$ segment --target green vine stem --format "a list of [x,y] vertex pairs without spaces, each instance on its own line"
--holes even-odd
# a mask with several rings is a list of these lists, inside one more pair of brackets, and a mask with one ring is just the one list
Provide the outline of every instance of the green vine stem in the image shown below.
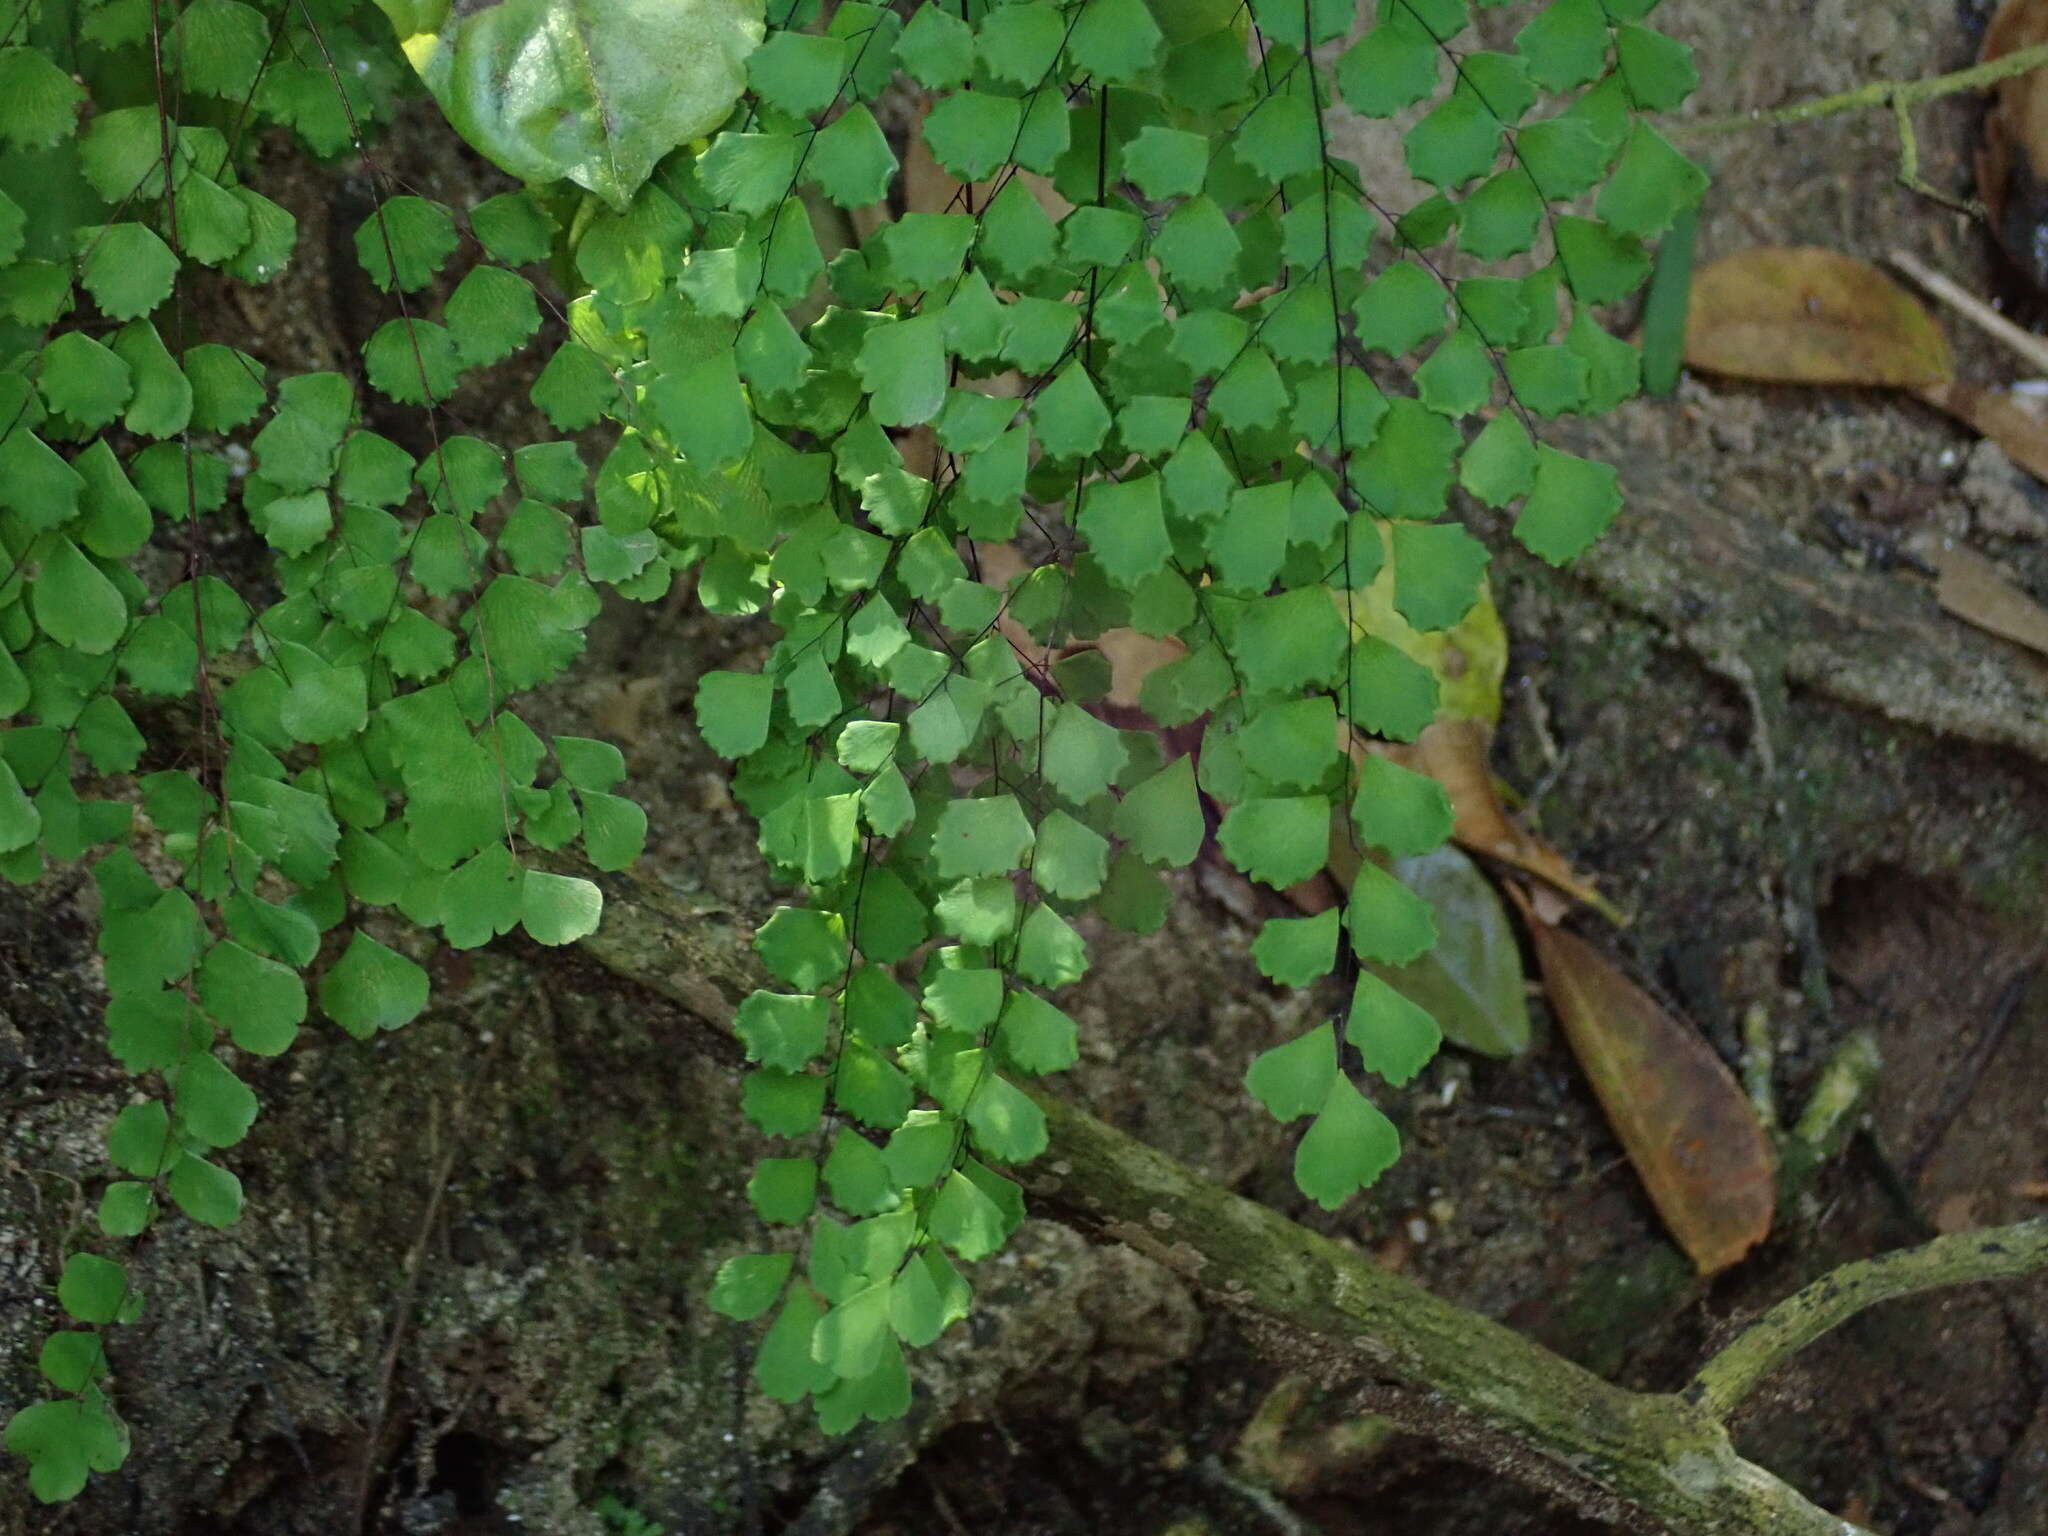
[[1717,136],[1758,128],[1806,122],[1851,112],[1884,109],[1905,113],[1924,103],[1954,94],[1983,90],[2048,64],[2048,44],[2040,44],[1947,74],[1906,81],[1888,80],[1870,82],[1850,90],[1774,108],[1678,124],[1677,129],[1689,136]]
[[1716,1416],[1725,1416],[1783,1361],[1873,1304],[1941,1287],[2029,1275],[2048,1266],[2048,1218],[2035,1218],[2003,1227],[1943,1236],[1918,1247],[1881,1254],[1834,1270],[1775,1306],[1700,1369],[1686,1395]]
[[1986,208],[1973,198],[1959,197],[1926,180],[1920,173],[1920,150],[1911,115],[1916,106],[1950,95],[1986,89],[2048,64],[2048,44],[2034,46],[1949,74],[1908,81],[1875,81],[1848,91],[1784,106],[1680,125],[1682,136],[1719,136],[1754,128],[1800,123],[1856,111],[1889,109],[1893,116],[1899,144],[1898,182],[1915,193],[1974,218],[1986,217]]

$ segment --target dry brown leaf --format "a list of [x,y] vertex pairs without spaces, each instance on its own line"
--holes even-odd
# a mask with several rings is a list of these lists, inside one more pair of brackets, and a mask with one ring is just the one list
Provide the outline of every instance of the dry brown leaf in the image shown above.
[[[2040,232],[2048,223],[2048,190],[2039,168],[2048,167],[2048,73],[2037,70],[2000,82],[1984,122],[1984,140],[1975,160],[1979,192],[1986,206],[1994,234],[2016,264],[2039,284],[2048,285],[2048,252],[2044,252]],[[2048,41],[2048,4],[2041,0],[2005,0],[1987,31],[1981,57],[1985,62]]]
[[1691,292],[1685,359],[1690,366],[1732,376],[1763,381],[1877,386],[1935,384],[1953,376],[1953,362],[1948,343],[1935,320],[1913,296],[1872,264],[1829,250],[1811,247],[1761,247],[1725,256],[1696,274]]
[[1734,1076],[1696,1030],[1672,1017],[1593,948],[1567,932],[1536,921],[1526,896],[1509,885],[1529,924],[1548,996],[1581,1065],[1665,1225],[1702,1274],[1712,1274],[1738,1261],[1770,1232],[1775,1202],[1774,1158],[1768,1138]]
[[[1105,631],[1092,645],[1069,646],[1050,652],[1004,610],[997,621],[1000,629],[1020,656],[1035,664],[1045,664],[1082,650],[1097,649],[1110,664],[1112,681],[1104,702],[1115,708],[1135,708],[1144,679],[1160,667],[1186,654],[1186,648],[1178,639],[1150,637],[1130,628]],[[980,580],[1001,589],[1033,568],[1013,543],[982,543],[973,546]]]
[[1958,419],[1980,435],[1996,442],[2015,463],[2048,482],[2048,417],[2025,398],[2005,389],[1984,387],[1957,380],[1952,380],[1918,389],[1917,394],[1928,403]]
[[1110,663],[1112,682],[1106,701],[1112,705],[1136,709],[1143,681],[1155,670],[1186,655],[1187,647],[1176,638],[1149,636],[1133,629],[1112,629],[1104,632],[1096,642],[1096,647]]
[[1434,720],[1413,743],[1360,742],[1363,748],[1436,780],[1448,793],[1454,813],[1453,840],[1469,851],[1521,869],[1622,926],[1627,919],[1574,871],[1560,852],[1513,821],[1503,808],[1488,760],[1492,731],[1486,722],[1468,717]]
[[[1101,652],[1111,665],[1112,685],[1106,701],[1113,705],[1135,707],[1143,680],[1158,668],[1187,654],[1185,645],[1175,639],[1148,636],[1127,628],[1104,631],[1091,647]],[[1000,588],[1031,571],[1032,565],[1012,543],[978,543],[974,547],[981,580]],[[1045,650],[1005,612],[998,623],[1020,653],[1035,655]],[[1062,656],[1089,646],[1075,646],[1059,652]]]
[[1933,566],[1937,574],[1936,599],[1944,610],[1978,628],[2048,656],[2048,610],[2004,576],[1994,562],[1975,551],[1936,538],[1916,543],[1914,552]]
[[647,739],[649,732],[648,716],[663,694],[665,683],[660,676],[651,675],[617,681],[600,687],[592,703],[593,718],[605,733],[606,739],[622,742],[629,746],[637,746]]
[[890,434],[906,468],[910,473],[928,480],[936,477],[940,461],[940,451],[935,431],[929,424],[921,424]]

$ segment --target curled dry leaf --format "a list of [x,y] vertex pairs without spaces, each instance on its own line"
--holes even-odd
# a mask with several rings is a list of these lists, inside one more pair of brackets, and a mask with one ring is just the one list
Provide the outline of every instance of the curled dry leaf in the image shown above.
[[1972,550],[1931,536],[1914,542],[1913,553],[1933,567],[1937,575],[1936,598],[1943,610],[1979,628],[2048,656],[2048,610],[2002,574],[1995,562]]
[[2010,390],[1976,385],[1956,379],[1918,389],[1919,398],[1952,416],[2001,447],[2011,459],[2037,477],[2048,482],[2048,417],[2035,402],[2039,397],[2022,396]]
[[1773,1151],[1754,1108],[1727,1067],[1693,1028],[1674,1018],[1595,950],[1574,936],[1537,920],[1521,892],[1510,886],[1528,922],[1550,1001],[1587,1077],[1668,1230],[1703,1275],[1735,1263],[1769,1233],[1776,1201]]
[[[1977,183],[1996,238],[2016,265],[2038,285],[2048,288],[2048,184],[2042,173],[2048,166],[2048,72],[2036,70],[2000,82],[1984,122],[1984,137],[1976,158]],[[2005,0],[1986,33],[1982,59],[1987,62],[2048,41],[2048,4],[2042,0]]]
[[1912,295],[1872,264],[1826,249],[1807,247],[1761,247],[1726,256],[1700,271],[1693,282],[1684,359],[1690,367],[1760,381],[1873,386],[1920,386],[1943,382],[1954,374],[1949,343],[1932,316]]
[[1488,760],[1492,730],[1483,720],[1467,719],[1437,719],[1412,744],[1365,742],[1362,748],[1436,780],[1449,794],[1454,814],[1453,840],[1466,849],[1527,872],[1621,926],[1627,918],[1603,898],[1593,886],[1575,873],[1561,852],[1515,823],[1505,811]]

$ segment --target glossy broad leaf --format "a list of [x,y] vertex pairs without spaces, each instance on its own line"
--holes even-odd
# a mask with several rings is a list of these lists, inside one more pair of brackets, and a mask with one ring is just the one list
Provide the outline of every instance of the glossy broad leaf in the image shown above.
[[1440,849],[1427,855],[1396,861],[1393,873],[1431,905],[1438,938],[1431,951],[1404,965],[1378,965],[1372,969],[1387,985],[1426,1011],[1450,1043],[1490,1056],[1511,1057],[1526,1052],[1532,1037],[1521,951],[1503,905],[1493,886],[1468,857],[1454,849]]
[[747,85],[746,59],[763,37],[764,0],[489,0],[475,5],[449,0],[377,0],[395,27],[408,58],[459,133],[501,168],[532,183],[566,177],[623,209],[663,155],[721,122]]

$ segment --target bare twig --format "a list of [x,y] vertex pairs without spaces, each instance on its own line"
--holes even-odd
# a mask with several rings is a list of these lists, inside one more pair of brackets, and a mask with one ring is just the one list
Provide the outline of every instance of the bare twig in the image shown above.
[[1944,1236],[1916,1248],[1892,1251],[1836,1269],[1774,1307],[1701,1368],[1685,1395],[1719,1419],[1740,1403],[1759,1382],[1786,1359],[1874,1303],[1946,1286],[2027,1275],[2048,1266],[2048,1218],[2036,1218],[2004,1227]]
[[1913,192],[1973,218],[1985,218],[1987,209],[1976,200],[1958,196],[1926,180],[1920,173],[1920,150],[1911,112],[1920,104],[1953,94],[1986,89],[2048,64],[2048,44],[2042,44],[1944,75],[1908,81],[1879,81],[1829,96],[1726,117],[1677,123],[1676,131],[1704,137],[1720,136],[1756,127],[1783,126],[1857,111],[1889,109],[1893,117],[1899,146],[1898,182]]
[[1677,1396],[1637,1393],[1617,1387],[1478,1313],[1458,1307],[1263,1205],[1244,1199],[1042,1090],[1030,1090],[1048,1122],[1051,1149],[1024,1173],[1032,1191],[1076,1225],[1137,1248],[1272,1334],[1275,1353],[1308,1361],[1331,1379],[1393,1382],[1400,1399],[1383,1410],[1397,1422],[1455,1446],[1471,1445],[1484,1464],[1603,1518],[1622,1508],[1631,1531],[1667,1530],[1679,1536],[1853,1536],[1858,1529],[1817,1507],[1789,1485],[1736,1453],[1723,1426],[1709,1413]]
[[2032,367],[2048,375],[2048,341],[2019,327],[1951,279],[1907,253],[1894,251],[1888,258],[1891,264],[1910,277],[1929,293],[1955,309],[1966,319],[2002,343]]
[[[452,1135],[432,1174],[427,1204],[405,1264],[405,1279],[390,1327],[381,1367],[374,1414],[358,1474],[351,1530],[362,1531],[368,1518],[372,1487],[387,1426],[388,1411],[403,1343],[409,1328],[424,1265],[426,1251],[463,1137]],[[438,1105],[433,1110],[438,1128]]]
[[2010,1033],[2040,975],[2040,965],[2027,965],[2007,980],[1994,1003],[1991,1014],[1913,1151],[1900,1169],[1908,1185],[1917,1185],[1927,1166],[1981,1083],[1983,1076]]

